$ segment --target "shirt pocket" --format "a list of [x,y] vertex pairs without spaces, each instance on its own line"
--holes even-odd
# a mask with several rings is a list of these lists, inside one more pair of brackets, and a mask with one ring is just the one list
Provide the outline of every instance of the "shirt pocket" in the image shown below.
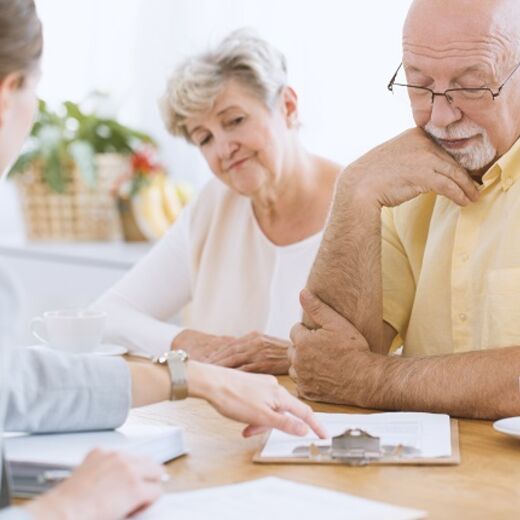
[[483,349],[497,347],[520,346],[520,268],[511,268],[489,271],[486,276],[483,299],[482,340],[481,344]]

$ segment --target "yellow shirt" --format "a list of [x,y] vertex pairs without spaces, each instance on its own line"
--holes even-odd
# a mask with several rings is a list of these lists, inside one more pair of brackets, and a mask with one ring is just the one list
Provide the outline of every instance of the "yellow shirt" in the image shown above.
[[429,193],[394,208],[384,208],[382,216],[383,230],[383,275],[384,319],[398,331],[404,342],[404,355],[434,355],[520,345],[520,180],[520,139],[483,175],[479,201],[462,208],[442,196]]

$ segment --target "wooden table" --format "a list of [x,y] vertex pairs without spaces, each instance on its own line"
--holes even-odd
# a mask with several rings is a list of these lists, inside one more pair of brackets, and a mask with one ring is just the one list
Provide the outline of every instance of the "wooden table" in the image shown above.
[[[164,403],[132,411],[132,420],[148,422],[164,422],[184,426],[189,454],[168,464],[172,480],[167,486],[170,491],[188,490],[240,482],[272,475],[304,483],[312,484],[398,505],[426,510],[430,519],[461,519],[480,518],[493,519],[520,518],[520,441],[495,432],[489,421],[459,420],[461,464],[457,466],[370,466],[365,467],[257,464],[251,463],[253,455],[263,442],[261,438],[243,439],[240,434],[242,426],[222,417],[203,401],[189,399],[178,403]],[[317,412],[352,412],[361,413],[359,409],[341,406],[310,403]],[[294,393],[294,386],[288,377],[281,377],[281,382]]]

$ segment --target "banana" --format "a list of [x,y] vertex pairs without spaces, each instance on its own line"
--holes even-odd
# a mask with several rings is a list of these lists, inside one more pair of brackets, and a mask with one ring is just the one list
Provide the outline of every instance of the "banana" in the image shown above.
[[157,175],[132,198],[132,207],[138,226],[145,237],[150,240],[156,240],[162,237],[166,232],[170,225],[170,221],[165,211],[163,200],[163,180],[161,175]]
[[148,240],[156,240],[162,237],[177,218],[183,207],[192,196],[192,191],[191,187],[185,184],[173,184],[165,174],[157,174],[150,179],[149,183],[142,187],[139,191],[132,199],[132,207],[138,227]]
[[176,187],[166,176],[162,176],[161,183],[160,182],[162,192],[164,211],[166,216],[171,224],[175,221],[182,209],[183,204],[178,194]]
[[176,184],[175,187],[179,198],[183,207],[192,199],[194,192],[192,186],[186,183],[181,182]]

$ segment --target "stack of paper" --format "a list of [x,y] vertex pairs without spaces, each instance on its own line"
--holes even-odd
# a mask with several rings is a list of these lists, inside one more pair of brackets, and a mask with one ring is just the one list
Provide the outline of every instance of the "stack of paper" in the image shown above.
[[95,448],[121,451],[135,455],[149,457],[159,463],[163,463],[185,453],[182,429],[178,427],[154,425],[125,424],[121,428],[112,431],[35,435],[27,435],[5,438],[6,458],[10,467],[14,494],[18,496],[31,496],[42,492],[52,487],[52,483],[42,481],[42,477],[46,472],[60,470],[70,470],[81,463],[89,451]]
[[170,494],[163,497],[149,509],[140,515],[136,516],[134,520],[210,520],[286,520],[290,519],[313,520],[324,518],[328,520],[412,520],[425,518],[425,512],[394,506],[316,487],[271,477],[233,485],[188,492]]

